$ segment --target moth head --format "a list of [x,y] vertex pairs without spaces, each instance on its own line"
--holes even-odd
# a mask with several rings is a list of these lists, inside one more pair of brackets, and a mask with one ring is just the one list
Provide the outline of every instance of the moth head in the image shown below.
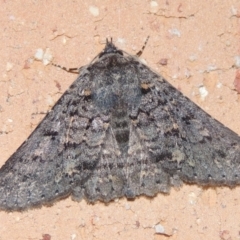
[[103,55],[112,54],[118,54],[123,55],[123,52],[120,50],[113,44],[112,39],[112,37],[110,41],[107,39],[106,38],[106,43],[105,47],[101,53],[100,52],[99,57],[100,59]]

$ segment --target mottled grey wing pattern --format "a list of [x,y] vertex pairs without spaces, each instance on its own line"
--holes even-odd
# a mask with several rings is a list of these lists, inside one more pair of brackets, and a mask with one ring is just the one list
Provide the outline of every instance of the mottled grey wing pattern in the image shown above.
[[98,163],[101,150],[99,143],[105,137],[105,129],[98,125],[98,114],[89,97],[84,91],[90,87],[89,75],[86,69],[82,69],[82,73],[78,78],[56,104],[30,136],[8,160],[0,170],[0,208],[12,210],[17,210],[49,203],[56,199],[70,195],[77,183],[80,184],[92,174],[92,171]]
[[[224,126],[205,112],[183,95],[160,76],[154,74],[149,82],[150,87],[142,97],[142,102],[139,108],[137,130],[143,138],[148,152],[148,158],[156,164],[155,168],[168,174],[173,185],[179,185],[181,180],[190,183],[195,183],[203,185],[224,185],[233,186],[240,183],[240,137],[235,133]],[[139,78],[142,83],[147,82],[146,77],[150,72],[149,67],[143,66]]]
[[91,202],[98,200],[107,202],[116,198],[124,196],[131,199],[142,194],[149,196],[153,196],[159,192],[168,193],[171,186],[180,186],[182,182],[195,183],[203,185],[221,185],[234,186],[240,183],[240,137],[236,134],[219,123],[184,96],[161,77],[152,71],[134,57],[116,48],[111,42],[107,42],[106,47],[92,63],[80,69],[80,75],[30,136],[22,145],[8,160],[0,170],[0,208],[8,210],[19,210],[50,203],[60,198],[70,195],[77,200],[84,198]]

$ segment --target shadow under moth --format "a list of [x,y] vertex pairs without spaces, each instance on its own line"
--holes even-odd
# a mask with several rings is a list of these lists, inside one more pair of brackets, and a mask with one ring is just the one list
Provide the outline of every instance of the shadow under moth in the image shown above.
[[231,187],[240,184],[240,137],[235,133],[214,119],[167,82],[164,78],[139,61],[138,56],[133,56],[117,48],[111,41],[107,41],[105,48],[90,64],[80,68],[78,77],[28,138],[6,162],[0,170],[0,209],[7,210],[21,210],[54,202],[56,200],[70,195],[76,200],[85,199],[89,202],[101,201],[108,202],[116,198],[124,197],[132,199],[140,195],[153,196],[160,192],[167,194],[172,186],[180,187],[183,182],[211,186],[225,185]]

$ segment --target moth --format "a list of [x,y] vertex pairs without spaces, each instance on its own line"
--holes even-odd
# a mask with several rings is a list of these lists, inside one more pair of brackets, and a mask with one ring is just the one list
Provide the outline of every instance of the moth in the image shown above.
[[105,48],[90,64],[80,68],[78,77],[28,138],[6,162],[0,170],[0,208],[4,210],[20,210],[51,203],[61,198],[71,195],[73,199],[78,200],[85,199],[92,204],[98,200],[108,202],[116,198],[124,197],[132,199],[139,195],[154,196],[158,193],[168,193],[171,187],[180,187],[183,182],[187,183],[211,186],[217,186],[224,185],[232,187],[240,183],[240,137],[235,133],[210,116],[171,85],[161,76],[142,63],[137,57],[129,54],[116,47],[111,40],[106,42]]

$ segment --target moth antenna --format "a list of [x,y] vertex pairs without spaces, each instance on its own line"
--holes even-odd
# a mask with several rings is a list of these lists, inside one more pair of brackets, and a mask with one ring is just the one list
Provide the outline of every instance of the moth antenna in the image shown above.
[[145,48],[150,37],[151,36],[148,36],[145,41],[144,45],[143,45],[141,50],[135,55],[139,57],[142,55],[142,54]]
[[58,65],[60,64],[51,63],[52,65],[58,68],[60,68],[65,71],[68,72],[76,74],[79,74],[80,71],[78,70],[81,68],[68,68],[64,66]]

